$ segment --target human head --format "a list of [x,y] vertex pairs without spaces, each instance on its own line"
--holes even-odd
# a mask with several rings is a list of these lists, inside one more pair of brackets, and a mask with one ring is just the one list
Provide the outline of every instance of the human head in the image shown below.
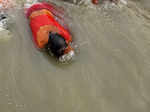
[[67,62],[72,60],[75,54],[73,49],[70,44],[71,43],[67,43],[65,39],[60,35],[57,33],[50,33],[49,36],[49,40],[47,45],[46,46],[46,50],[50,53],[51,53],[56,57],[58,58],[60,62]]
[[60,35],[56,33],[49,33],[49,37],[48,44],[46,46],[46,50],[47,48],[48,52],[50,52],[55,56],[58,58],[65,53],[64,52],[64,51],[67,46],[67,44],[64,38]]

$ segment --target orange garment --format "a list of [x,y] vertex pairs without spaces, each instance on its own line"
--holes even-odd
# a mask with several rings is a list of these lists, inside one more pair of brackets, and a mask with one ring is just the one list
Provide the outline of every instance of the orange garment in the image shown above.
[[[58,31],[56,27],[51,25],[43,25],[42,27],[41,25],[36,35],[37,36],[35,41],[36,41],[39,48],[43,48],[45,45],[46,44],[48,43],[49,36],[49,32],[57,32],[58,34]],[[42,15],[51,15],[52,17],[52,13],[51,13],[47,10],[45,9],[41,9],[43,10],[35,11],[30,15],[29,19],[32,21],[35,19],[33,18],[40,17]]]
[[30,21],[30,26],[34,37],[33,37],[36,44],[38,48],[44,48],[44,46],[48,43],[49,35],[50,32],[57,33],[61,35],[66,41],[68,43],[73,40],[72,39],[71,36],[68,31],[63,28],[55,19],[53,15],[49,10],[45,9],[40,9],[42,10],[33,11],[29,17]]

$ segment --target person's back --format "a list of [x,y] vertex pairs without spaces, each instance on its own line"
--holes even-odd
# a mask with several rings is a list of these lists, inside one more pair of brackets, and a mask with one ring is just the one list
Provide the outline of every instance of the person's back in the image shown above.
[[70,45],[70,44],[72,41],[72,37],[68,30],[67,30],[57,21],[56,21],[54,16],[55,16],[52,11],[53,11],[53,8],[51,4],[43,3],[38,3],[33,5],[28,9],[27,14],[27,16],[29,20],[31,29],[33,34],[33,38],[37,47],[41,49],[46,49],[49,53],[49,51],[53,53],[57,58],[59,58],[64,55],[68,54],[71,50],[71,53],[73,50]]

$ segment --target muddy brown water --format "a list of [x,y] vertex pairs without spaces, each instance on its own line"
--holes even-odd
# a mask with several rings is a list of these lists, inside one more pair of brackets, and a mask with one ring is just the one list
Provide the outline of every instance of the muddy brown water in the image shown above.
[[10,25],[10,29],[13,34],[12,38],[6,41],[0,41],[0,49],[1,53],[0,58],[0,112],[149,112],[150,110],[150,42],[150,25],[149,12],[140,8],[133,2],[129,2],[129,4],[122,8],[113,8],[107,9],[99,8],[99,6],[95,9],[84,6],[77,6],[60,2],[58,4],[65,8],[70,18],[69,23],[75,42],[81,44],[80,51],[76,59],[72,64],[66,65],[59,64],[52,58],[42,53],[36,49],[31,39],[32,35],[28,25],[28,23],[23,14],[22,10],[13,11],[14,19],[14,23]]

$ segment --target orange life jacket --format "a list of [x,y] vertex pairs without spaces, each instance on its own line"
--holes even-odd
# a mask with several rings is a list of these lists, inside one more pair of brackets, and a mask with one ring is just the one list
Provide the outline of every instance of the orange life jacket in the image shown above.
[[[33,35],[33,39],[38,48],[44,48],[44,46],[48,43],[49,35],[50,32],[57,33],[61,35],[66,41],[66,43],[68,43],[72,41],[72,38],[70,33],[62,26],[56,21],[54,16],[51,12],[51,11],[45,8],[41,8],[40,10],[36,10],[32,11],[33,12],[29,15],[30,25]],[[35,5],[30,8],[37,6],[36,5],[35,3]],[[41,5],[42,7],[42,2]]]

